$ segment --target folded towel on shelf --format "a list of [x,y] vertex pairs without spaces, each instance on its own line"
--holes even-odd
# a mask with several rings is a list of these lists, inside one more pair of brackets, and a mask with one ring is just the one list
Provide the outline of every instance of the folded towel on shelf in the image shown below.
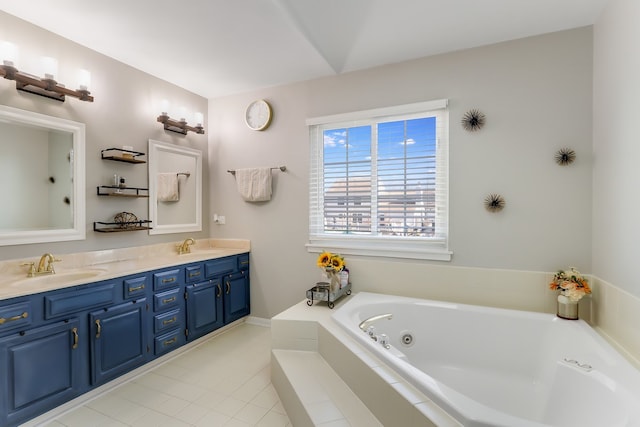
[[272,179],[271,168],[267,167],[263,167],[261,168],[255,168],[237,169],[235,174],[237,189],[244,200],[250,202],[268,201],[271,199],[272,191]]
[[157,176],[157,201],[168,202],[179,201],[178,177],[176,173],[159,173]]

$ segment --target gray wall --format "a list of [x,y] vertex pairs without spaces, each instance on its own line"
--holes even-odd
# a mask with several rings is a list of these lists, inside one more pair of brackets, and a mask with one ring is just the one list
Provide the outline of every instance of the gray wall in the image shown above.
[[593,272],[602,279],[640,297],[640,281],[636,267],[638,262],[640,227],[638,216],[640,209],[640,169],[637,164],[640,157],[640,145],[638,141],[637,116],[640,109],[640,55],[637,48],[637,42],[640,38],[640,2],[633,0],[613,0],[595,26],[594,41],[594,153],[593,242]]
[[[465,267],[548,272],[572,265],[587,274],[591,269],[592,28],[583,28],[477,48],[235,96],[209,100],[211,212],[226,215],[226,225],[212,225],[212,237],[249,238],[252,243],[252,314],[267,318],[305,297],[303,292],[320,278],[313,254],[307,254],[309,146],[305,118],[442,98],[450,100],[450,248],[454,254],[451,263],[400,261],[348,257],[355,286],[360,290],[380,288],[370,280],[391,275],[395,283],[387,283],[388,289],[438,287],[430,273],[434,267]],[[287,165],[288,172],[274,174],[274,197],[269,203],[253,204],[243,202],[235,189],[235,180],[225,170],[230,168]],[[265,97],[274,107],[274,121],[266,132],[251,132],[244,123],[244,110],[252,100]],[[487,126],[479,133],[464,132],[459,123],[464,112],[476,107],[487,115]],[[485,195],[496,192],[506,198],[506,207],[500,214],[488,214],[482,205]],[[569,167],[559,167],[554,161],[555,151],[566,146],[577,151],[577,161]],[[476,292],[502,292],[485,282]]]
[[[122,200],[96,196],[96,186],[110,184],[114,173],[125,176],[129,186],[148,187],[147,164],[135,165],[100,160],[100,150],[112,147],[132,146],[135,151],[146,152],[149,138],[201,150],[203,154],[203,165],[207,164],[207,135],[197,135],[190,132],[188,136],[164,131],[161,124],[156,122],[162,99],[168,99],[173,105],[185,105],[189,111],[200,111],[207,115],[207,99],[132,68],[2,12],[0,12],[0,38],[16,44],[20,50],[19,68],[28,73],[37,73],[37,66],[28,67],[31,63],[46,55],[57,57],[59,64],[59,81],[69,87],[75,88],[77,69],[84,68],[91,70],[91,91],[95,98],[93,104],[68,97],[64,103],[17,91],[13,82],[0,79],[0,104],[86,123],[86,205],[87,237],[85,241],[10,246],[0,247],[0,259],[13,259],[23,257],[34,257],[46,252],[52,252],[57,255],[84,251],[144,245],[184,239],[188,235],[174,234],[150,236],[144,231],[105,234],[92,232],[93,221],[109,221],[120,211],[134,212],[139,218],[148,218],[148,198]],[[206,216],[209,204],[209,191],[205,167],[203,203]],[[187,233],[197,238],[206,238],[209,234],[209,223],[205,222],[201,233]],[[160,46],[158,50],[149,54],[165,55]],[[204,129],[209,130],[207,122]]]

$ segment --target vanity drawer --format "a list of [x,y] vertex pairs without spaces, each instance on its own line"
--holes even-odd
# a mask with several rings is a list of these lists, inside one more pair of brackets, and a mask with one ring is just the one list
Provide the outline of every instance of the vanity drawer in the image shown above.
[[147,276],[141,276],[139,277],[130,278],[124,280],[124,298],[127,299],[141,296],[145,296],[147,285]]
[[153,277],[154,283],[154,289],[155,291],[167,289],[180,285],[180,269],[173,269],[175,270],[163,271],[165,272],[154,273]]
[[154,344],[155,356],[160,355],[172,350],[180,346],[184,343],[185,337],[184,332],[180,329],[178,329],[158,337],[154,338]]
[[236,269],[236,257],[228,257],[224,258],[207,261],[205,263],[205,275],[207,279],[217,276],[232,272]]
[[76,289],[72,291],[58,293],[45,297],[45,318],[47,319],[62,315],[66,315],[104,305],[108,305],[114,302],[115,297],[116,283],[103,284],[105,285],[90,286],[80,289]]
[[193,283],[198,282],[204,280],[203,264],[188,266],[185,269],[185,276],[186,283]]
[[0,307],[0,332],[14,328],[28,325],[32,322],[33,314],[30,301],[25,301]]
[[236,267],[240,270],[247,270],[249,267],[249,254],[242,254],[237,257],[238,266]]
[[182,325],[182,311],[178,309],[161,314],[155,315],[154,318],[154,333],[158,333],[178,327]]
[[164,292],[154,295],[154,311],[164,311],[169,309],[175,307],[179,306],[180,302],[180,289],[179,288]]

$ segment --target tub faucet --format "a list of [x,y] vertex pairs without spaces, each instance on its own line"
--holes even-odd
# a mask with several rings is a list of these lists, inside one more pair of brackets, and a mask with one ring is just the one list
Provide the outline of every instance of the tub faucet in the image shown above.
[[190,245],[191,245],[195,244],[195,240],[192,238],[187,238],[183,243],[177,246],[178,253],[181,254],[186,254],[191,252]]
[[388,314],[383,314],[375,315],[366,319],[359,323],[359,327],[361,330],[366,332],[369,326],[373,323],[377,321],[382,319],[386,319],[391,320],[393,316],[391,313],[386,313]]

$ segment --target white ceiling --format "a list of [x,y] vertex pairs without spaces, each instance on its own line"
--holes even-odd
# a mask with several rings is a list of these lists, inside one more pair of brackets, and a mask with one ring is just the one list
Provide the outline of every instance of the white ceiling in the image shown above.
[[523,37],[593,24],[609,0],[186,0],[112,0],[102,1],[80,0],[0,0],[2,10],[118,60],[208,98],[212,98],[325,76]]

